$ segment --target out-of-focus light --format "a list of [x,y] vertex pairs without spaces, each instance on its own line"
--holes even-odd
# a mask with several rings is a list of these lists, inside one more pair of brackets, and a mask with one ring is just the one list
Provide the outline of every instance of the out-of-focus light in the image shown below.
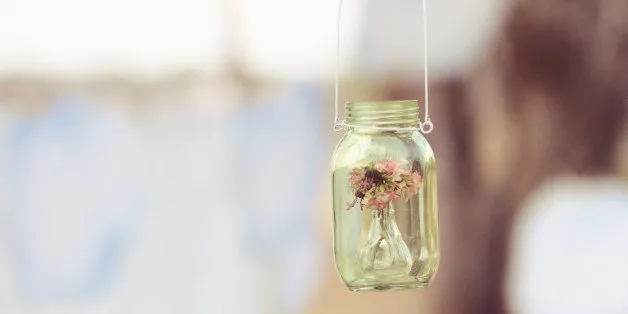
[[9,1],[0,4],[0,71],[25,71],[50,72],[63,75],[92,73],[96,71],[111,72],[122,69],[143,72],[168,70],[172,68],[206,66],[220,61],[220,41],[218,0],[189,0],[167,1],[129,0],[92,1],[66,0],[47,1],[37,0]]

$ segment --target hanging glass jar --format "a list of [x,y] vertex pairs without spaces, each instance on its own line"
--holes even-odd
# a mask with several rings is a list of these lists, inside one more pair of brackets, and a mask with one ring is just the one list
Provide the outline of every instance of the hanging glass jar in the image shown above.
[[346,133],[336,149],[333,160],[334,255],[338,272],[349,289],[353,291],[364,291],[425,288],[435,275],[439,262],[437,195],[437,179],[435,157],[430,145],[416,127],[419,123],[418,101],[391,101],[387,102],[369,102],[347,103],[346,108]]

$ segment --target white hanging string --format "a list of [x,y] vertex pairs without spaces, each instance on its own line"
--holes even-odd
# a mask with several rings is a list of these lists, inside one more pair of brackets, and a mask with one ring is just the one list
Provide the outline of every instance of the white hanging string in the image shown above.
[[427,13],[427,7],[426,0],[422,0],[423,22],[423,28],[424,34],[423,38],[424,50],[424,77],[425,99],[425,122],[419,122],[418,127],[408,128],[380,127],[376,126],[360,126],[348,124],[347,125],[346,120],[340,120],[339,115],[339,101],[340,79],[341,30],[341,26],[343,6],[343,0],[339,0],[339,4],[337,22],[336,72],[335,79],[335,111],[334,130],[339,131],[343,130],[345,127],[364,128],[392,131],[420,130],[424,134],[432,133],[434,126],[429,116],[429,85],[428,80],[429,76],[428,63],[428,46]]

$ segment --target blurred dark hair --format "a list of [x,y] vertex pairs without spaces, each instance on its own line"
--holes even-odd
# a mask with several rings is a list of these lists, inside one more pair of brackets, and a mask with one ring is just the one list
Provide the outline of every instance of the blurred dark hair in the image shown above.
[[503,74],[508,86],[515,87],[508,91],[511,100],[507,105],[510,113],[519,114],[529,103],[521,99],[523,93],[538,92],[549,98],[542,109],[548,113],[554,126],[552,134],[546,135],[554,140],[554,157],[571,170],[584,173],[607,172],[612,165],[617,145],[620,139],[627,112],[628,96],[628,10],[628,1],[622,0],[599,1],[595,0],[523,0],[517,1],[505,29],[502,53],[507,59]]
[[[628,112],[628,0],[513,0],[513,5],[493,53],[471,77],[455,79],[443,85],[443,100],[435,108],[438,119],[445,128],[437,128],[433,137],[438,157],[446,160],[446,175],[448,207],[442,207],[444,230],[449,230],[449,237],[443,237],[443,251],[439,313],[500,314],[509,313],[506,291],[511,235],[523,203],[544,181],[563,173],[576,173],[588,175],[609,174],[616,170],[614,163]],[[492,152],[510,160],[505,163],[496,184],[485,184],[479,159],[482,139],[481,127],[486,113],[476,111],[499,107],[499,113],[495,115],[508,121],[492,129],[508,133],[509,143]],[[480,101],[496,101],[491,108]],[[479,99],[475,94],[489,95]]]

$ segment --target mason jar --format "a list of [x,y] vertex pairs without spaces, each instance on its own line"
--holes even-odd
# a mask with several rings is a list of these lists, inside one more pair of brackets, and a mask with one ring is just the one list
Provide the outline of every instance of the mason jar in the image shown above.
[[399,290],[425,288],[435,275],[439,262],[437,175],[435,156],[429,144],[417,127],[419,123],[418,101],[389,101],[385,102],[361,102],[349,103],[345,106],[347,131],[337,147],[333,159],[333,180],[334,256],[337,269],[342,279],[349,289],[355,291]]

